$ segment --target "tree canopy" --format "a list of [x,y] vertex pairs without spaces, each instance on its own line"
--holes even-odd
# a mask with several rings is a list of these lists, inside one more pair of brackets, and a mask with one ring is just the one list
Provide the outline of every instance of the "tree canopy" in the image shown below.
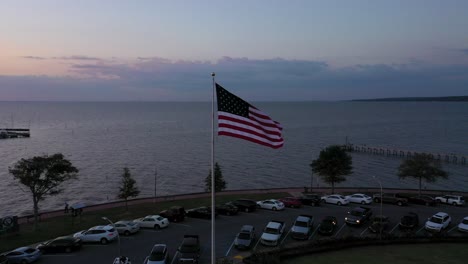
[[[226,189],[226,185],[227,185],[223,178],[222,172],[221,168],[217,162],[216,161],[214,169],[215,179],[215,192],[219,192],[225,189]],[[208,175],[205,179],[205,189],[207,192],[211,192],[211,169]]]
[[312,171],[320,176],[324,182],[332,185],[332,193],[334,193],[335,184],[341,182],[346,181],[345,175],[352,174],[352,157],[340,146],[336,145],[332,145],[320,151],[319,157],[310,164]]
[[39,201],[43,200],[48,196],[53,196],[59,194],[64,190],[59,187],[65,181],[77,178],[78,169],[72,165],[70,161],[64,158],[63,154],[59,153],[49,156],[50,155],[37,156],[27,159],[22,159],[9,168],[9,171],[13,176],[17,180],[28,188],[32,194],[34,210],[34,217],[35,229],[37,229],[38,219]]
[[407,177],[415,178],[419,180],[419,195],[421,195],[422,182],[423,178],[426,182],[435,182],[439,178],[448,179],[448,173],[441,168],[440,161],[435,159],[428,154],[422,153],[416,153],[415,155],[407,159],[402,162],[398,169],[398,174],[399,178],[403,179]]
[[131,177],[131,174],[129,168],[125,167],[122,176],[121,184],[119,188],[118,198],[120,199],[124,199],[125,200],[126,210],[128,210],[128,198],[137,196],[141,193],[136,185],[136,181]]

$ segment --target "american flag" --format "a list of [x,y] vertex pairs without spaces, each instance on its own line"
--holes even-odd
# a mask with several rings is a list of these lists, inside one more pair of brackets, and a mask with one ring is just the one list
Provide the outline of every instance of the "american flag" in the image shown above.
[[282,136],[282,127],[278,122],[274,121],[267,115],[260,110],[228,91],[216,83],[218,114],[218,135],[229,136],[239,138],[276,149],[282,147],[284,143]]

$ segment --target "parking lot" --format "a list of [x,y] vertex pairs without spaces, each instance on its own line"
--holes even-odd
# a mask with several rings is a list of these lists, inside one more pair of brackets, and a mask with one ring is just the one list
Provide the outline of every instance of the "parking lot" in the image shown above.
[[[289,234],[290,229],[296,217],[301,214],[308,214],[314,217],[313,232],[308,239],[318,239],[322,237],[317,231],[318,226],[322,218],[329,215],[338,218],[338,224],[332,237],[361,236],[378,236],[368,231],[369,221],[360,226],[349,226],[344,223],[344,219],[348,211],[359,204],[352,204],[345,206],[340,206],[322,203],[319,207],[305,206],[301,208],[287,208],[283,211],[258,210],[251,213],[240,213],[234,216],[218,216],[216,222],[216,257],[222,257],[239,258],[248,254],[248,252],[237,250],[233,245],[235,237],[242,225],[254,225],[257,238],[254,249],[259,250],[265,247],[258,242],[264,227],[271,220],[283,221],[286,225],[285,232],[280,240],[280,244],[286,244],[295,241]],[[176,251],[185,234],[196,234],[200,236],[202,248],[200,263],[209,263],[211,247],[211,225],[209,220],[188,218],[182,223],[171,223],[168,228],[160,230],[142,229],[137,234],[126,237],[121,235],[121,254],[130,257],[133,263],[143,263],[154,244],[159,243],[167,244],[173,263],[177,263],[177,255]],[[413,231],[420,235],[429,234],[423,227],[427,218],[438,212],[446,212],[453,218],[449,227],[442,231],[454,236],[461,236],[468,235],[458,232],[456,227],[461,220],[468,215],[468,208],[445,205],[439,205],[432,207],[413,205],[399,207],[395,205],[383,204],[383,214],[390,217],[390,224],[387,232],[397,236],[404,235],[397,227],[401,217],[407,212],[416,212],[419,216],[419,227]],[[117,241],[107,245],[93,244],[85,244],[81,250],[68,254],[45,254],[38,263],[110,263],[119,253],[119,247]],[[374,216],[380,214],[380,204],[366,205],[371,208]]]

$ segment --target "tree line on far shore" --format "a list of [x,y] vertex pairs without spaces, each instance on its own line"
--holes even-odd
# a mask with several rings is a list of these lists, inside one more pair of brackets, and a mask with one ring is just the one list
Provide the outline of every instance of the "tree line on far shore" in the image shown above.
[[[43,200],[48,196],[54,196],[62,192],[61,184],[67,181],[77,179],[79,170],[67,159],[60,153],[52,155],[37,156],[27,159],[22,159],[15,163],[9,170],[13,177],[30,190],[33,199],[34,219],[34,224],[36,230],[38,227],[39,202]],[[310,165],[312,172],[318,174],[326,184],[331,185],[331,192],[334,194],[335,184],[346,181],[346,176],[353,173],[352,158],[340,145],[332,145],[320,151],[318,158],[312,161]],[[419,195],[421,195],[421,185],[423,180],[427,182],[434,182],[439,178],[447,179],[448,173],[443,170],[439,161],[426,154],[417,154],[407,159],[403,160],[398,169],[398,176],[401,178],[411,177],[419,180]],[[116,198],[125,200],[126,210],[128,210],[128,199],[139,195],[140,191],[136,185],[136,181],[132,178],[130,168],[124,167],[118,193]],[[223,177],[221,168],[219,164],[215,162],[214,172],[215,180],[215,192],[219,192],[227,188],[227,184]],[[211,169],[205,180],[205,191],[211,192]]]

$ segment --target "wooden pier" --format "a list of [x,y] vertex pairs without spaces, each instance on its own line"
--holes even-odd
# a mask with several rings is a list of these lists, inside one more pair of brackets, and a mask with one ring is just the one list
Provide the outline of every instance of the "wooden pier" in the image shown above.
[[390,156],[402,158],[409,158],[413,156],[418,153],[422,153],[426,154],[430,156],[434,159],[442,162],[461,165],[468,165],[467,162],[468,157],[466,156],[451,154],[420,152],[405,150],[398,149],[368,146],[369,145],[362,145],[346,144],[342,146],[346,151],[350,152],[359,153],[364,153],[373,155],[386,156],[390,157]]
[[30,136],[30,129],[22,128],[0,128],[0,139],[17,138],[29,138]]

